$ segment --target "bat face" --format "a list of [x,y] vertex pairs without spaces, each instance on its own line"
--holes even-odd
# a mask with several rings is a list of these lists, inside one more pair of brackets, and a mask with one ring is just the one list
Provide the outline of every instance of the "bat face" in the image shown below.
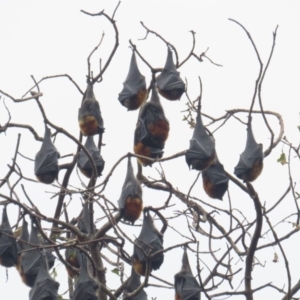
[[99,288],[98,287],[95,283],[90,277],[87,272],[87,266],[86,257],[82,255],[82,264],[81,264],[79,276],[75,286],[75,289],[72,300],[98,300],[98,298],[95,293],[95,289]]
[[36,279],[32,288],[30,291],[29,296],[29,300],[56,300],[58,296],[58,293],[59,283],[53,280],[48,271],[48,267],[47,262],[46,255],[41,255],[40,258],[40,264],[38,273]]
[[[79,269],[81,264],[81,255],[80,251],[76,248],[67,248],[65,252],[65,257],[66,261],[76,268]],[[67,268],[67,271],[70,278],[75,278],[73,277],[78,276],[78,273],[76,273],[72,270]]]
[[[139,236],[134,242],[141,247],[147,255],[149,255],[163,249],[163,237],[161,233],[154,227],[153,221],[148,211],[144,213],[144,218],[141,232]],[[132,257],[133,265],[134,270],[140,275],[145,276],[147,260],[147,258],[141,250],[135,245],[134,248],[134,252]],[[164,253],[160,253],[151,258],[149,264],[150,270],[155,270],[159,269],[162,264],[164,259]]]
[[60,155],[56,148],[53,144],[51,140],[51,134],[50,129],[46,126],[44,138],[40,151],[36,154],[35,161],[35,174],[38,180],[43,183],[49,184],[53,182],[54,180],[58,178],[59,167],[58,164],[58,159]]
[[175,65],[174,65],[172,56],[172,52],[169,48],[168,51],[167,60],[164,68],[162,72],[158,77],[157,75],[157,82],[158,92],[165,98],[169,100],[180,100],[181,97],[185,90],[185,85],[179,75],[180,74],[176,69]]
[[[97,177],[101,176],[101,174],[104,168],[105,163],[101,156],[99,151],[95,144],[92,136],[88,136],[85,143],[85,147],[93,158],[97,171]],[[77,162],[79,168],[82,174],[84,174],[86,177],[91,178],[93,173],[92,164],[89,159],[85,152],[81,150],[78,155]]]
[[[41,258],[40,250],[34,249],[29,251],[20,253],[21,255],[18,270],[21,276],[23,282],[27,285],[33,288],[33,286],[38,274],[41,262],[42,256]],[[36,227],[32,224],[31,228],[31,232],[29,237],[29,241],[30,245],[29,245],[27,244],[25,249],[29,249],[33,247],[32,245],[38,246],[41,244],[38,235]],[[50,269],[54,265],[55,257],[50,252],[46,252],[46,256],[48,263]]]
[[13,234],[8,218],[6,208],[6,206],[4,206],[2,216],[2,222],[0,226],[0,265],[1,265],[7,268],[12,266],[17,265],[18,259],[17,248],[17,244],[15,238],[14,239]]
[[194,129],[193,137],[190,141],[190,147],[186,153],[186,161],[189,167],[196,170],[201,171],[211,165],[214,161],[216,157],[215,144],[214,138],[207,133],[202,121],[200,114],[198,114],[196,120],[196,125]]
[[247,139],[246,146],[244,152],[240,155],[240,159],[236,167],[235,166],[234,174],[245,182],[247,181],[250,182],[255,180],[260,174],[263,168],[263,155],[262,144],[257,144],[254,138],[251,125],[251,121],[249,121],[247,129]]
[[228,188],[228,186],[229,178],[226,176],[223,165],[220,163],[218,159],[216,159],[214,163],[213,163],[207,168],[202,172],[203,186],[204,189],[208,196],[214,199],[218,199],[222,200],[223,197]]
[[[135,271],[133,267],[132,270],[130,278],[124,290],[124,294],[131,293],[135,291],[141,284],[140,277]],[[137,295],[129,299],[136,300],[147,300],[147,295],[144,290],[143,288]]]
[[121,195],[118,201],[119,209],[122,216],[125,221],[129,221],[133,224],[139,217],[143,208],[142,195],[142,190],[140,185],[138,181],[134,175],[130,157],[128,159],[127,172],[125,180],[122,189]]
[[81,108],[79,108],[78,119],[80,129],[83,135],[88,136],[92,136],[98,134],[102,134],[104,131],[103,119],[102,118],[99,103],[95,98],[93,90],[93,86],[88,82],[87,88],[84,99],[82,103]]
[[200,293],[201,289],[199,284],[192,274],[188,259],[188,257],[185,248],[182,260],[182,267],[181,271],[174,276],[175,278],[175,299],[186,300],[200,300]]
[[91,233],[90,224],[90,216],[89,203],[86,201],[83,206],[80,216],[78,220],[78,224],[77,225],[80,230],[84,233],[89,234]]
[[147,95],[146,83],[145,78],[140,72],[138,68],[134,51],[133,51],[128,75],[123,85],[124,85],[123,89],[119,95],[119,99],[120,103],[128,109],[128,111],[138,109],[142,103],[146,101]]

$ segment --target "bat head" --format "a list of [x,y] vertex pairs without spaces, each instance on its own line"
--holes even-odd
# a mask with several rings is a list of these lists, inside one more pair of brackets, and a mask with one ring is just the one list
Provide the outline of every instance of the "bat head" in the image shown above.
[[190,141],[190,147],[187,151],[185,156],[188,166],[199,171],[203,170],[213,163],[216,157],[215,145],[215,141],[213,137],[207,133],[206,128],[204,127],[200,113],[198,113],[192,139]]
[[[88,136],[84,145],[92,157],[94,161],[97,171],[97,177],[101,176],[101,174],[104,168],[105,163],[98,149],[95,144],[92,136]],[[86,177],[91,178],[93,173],[92,164],[90,160],[84,151],[81,149],[78,155],[77,162],[78,166],[80,170]]]
[[223,165],[219,162],[218,158],[216,158],[216,160],[207,168],[202,172],[203,186],[204,189],[208,196],[214,199],[218,199],[222,200],[223,197],[228,188],[228,185],[229,179],[225,173]]
[[53,182],[54,180],[58,178],[59,167],[58,164],[58,159],[60,155],[56,148],[51,140],[51,132],[49,128],[45,125],[45,130],[44,139],[40,151],[36,154],[35,161],[35,174],[39,181],[43,183],[49,184]]
[[29,300],[43,299],[52,300],[56,300],[58,296],[58,293],[59,283],[53,280],[48,271],[48,265],[46,257],[46,256],[45,252],[42,256],[41,254],[39,259],[40,263],[39,270],[36,279],[32,288],[30,291],[29,296]]
[[262,144],[258,144],[255,140],[252,129],[251,122],[251,117],[248,122],[247,131],[247,137],[246,146],[244,151],[241,155],[238,163],[234,170],[234,174],[239,178],[245,181],[251,182],[255,180],[260,174],[262,170],[263,166],[263,153]]
[[0,265],[1,265],[7,268],[12,266],[17,265],[18,259],[17,248],[17,244],[12,231],[8,218],[7,213],[6,206],[4,206],[2,216],[2,222],[0,226]]
[[147,93],[145,77],[141,74],[138,68],[134,50],[132,54],[129,71],[126,79],[122,86],[124,86],[118,98],[121,104],[129,110],[135,110],[139,108],[141,104],[145,101],[147,97]]
[[[124,295],[134,292],[141,284],[140,277],[135,271],[134,268],[132,268],[131,275],[127,284],[125,287],[124,291]],[[147,295],[144,290],[143,288],[137,295],[129,299],[136,300],[147,300]]]
[[165,98],[169,100],[180,100],[181,97],[185,90],[185,85],[179,75],[180,73],[176,70],[176,66],[174,64],[172,54],[172,52],[169,47],[168,50],[167,58],[165,66],[163,70],[159,76],[157,76],[157,82],[158,92]]

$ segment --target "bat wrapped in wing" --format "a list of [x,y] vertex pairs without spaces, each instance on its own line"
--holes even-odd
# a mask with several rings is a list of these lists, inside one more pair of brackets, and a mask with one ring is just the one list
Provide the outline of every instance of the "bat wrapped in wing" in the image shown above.
[[80,269],[79,276],[75,285],[75,290],[73,295],[72,300],[98,300],[98,298],[96,295],[95,291],[98,287],[98,285],[92,280],[87,271],[87,260],[85,256],[82,256]]
[[263,168],[263,155],[262,144],[258,144],[255,140],[252,129],[251,122],[251,118],[249,118],[247,129],[247,137],[246,146],[244,151],[241,155],[238,163],[234,170],[234,174],[245,182],[251,182],[255,180],[261,173]]
[[58,293],[59,283],[54,280],[53,280],[48,271],[48,265],[46,257],[46,256],[45,252],[42,256],[40,253],[40,260],[39,258],[40,263],[39,270],[36,279],[32,288],[30,291],[29,296],[29,300],[57,300],[58,298]]
[[[18,267],[19,272],[23,282],[28,286],[33,287],[35,281],[38,274],[42,258],[39,250],[37,248],[21,253],[20,261]],[[29,245],[27,244],[24,249],[30,249],[36,246],[41,246],[41,244],[38,235],[37,229],[32,222],[31,230],[29,238]],[[47,251],[46,256],[48,262],[49,270],[54,266],[55,256],[52,255],[52,253]]]
[[[101,176],[102,170],[103,172],[105,162],[100,154],[100,152],[96,146],[93,139],[93,136],[88,136],[84,145],[92,157],[94,161],[97,171],[97,177]],[[82,174],[84,174],[86,177],[91,178],[93,173],[92,164],[90,160],[84,151],[83,152],[82,148],[78,155],[77,162],[79,168]]]
[[158,92],[165,98],[169,100],[180,100],[181,97],[185,90],[185,85],[183,81],[180,77],[179,74],[181,74],[177,71],[173,61],[172,52],[169,47],[168,50],[167,58],[165,66],[163,70],[159,76],[157,76],[157,82]]
[[128,111],[138,109],[141,105],[147,98],[147,93],[145,77],[141,74],[138,68],[134,51],[133,51],[131,59],[129,71],[126,79],[123,85],[124,85],[123,89],[119,95],[119,99],[120,103],[128,109]]
[[[150,271],[159,269],[163,262],[164,256],[163,251],[149,259],[148,256],[158,251],[163,249],[163,236],[155,227],[151,216],[148,211],[144,213],[144,217],[143,222],[142,229],[139,236],[135,241],[134,252],[132,257],[133,267],[136,272],[140,275],[145,276],[147,261],[149,261],[149,265]],[[140,249],[142,247],[143,251]],[[147,256],[143,253],[145,252]]]
[[101,114],[99,102],[96,99],[93,90],[93,85],[88,81],[87,88],[85,94],[84,99],[79,109],[78,118],[80,129],[83,135],[88,136],[92,136],[98,134],[102,134],[104,131],[104,127],[103,120]]
[[3,208],[2,218],[2,222],[0,226],[0,265],[1,265],[7,268],[10,267],[17,265],[18,260],[17,245],[16,241],[13,235],[12,228],[11,228],[7,214],[7,209],[5,205]]
[[208,134],[204,125],[203,124],[202,119],[200,113],[198,113],[196,119],[196,124],[194,130],[192,139],[190,141],[190,147],[187,151],[185,156],[188,166],[195,170],[202,171],[213,163],[216,157],[215,145],[215,141],[212,135]]
[[[90,221],[90,214],[89,203],[90,202],[86,201],[83,206],[82,210],[79,217],[77,226],[83,233],[88,234],[93,233],[91,232]],[[93,230],[95,229],[95,225],[93,225]]]
[[214,199],[218,199],[222,200],[223,197],[228,188],[228,185],[229,179],[225,173],[223,165],[219,162],[218,158],[216,156],[216,160],[207,168],[202,172],[203,187],[205,191],[208,196]]
[[143,208],[142,193],[142,189],[139,182],[134,175],[130,157],[129,156],[128,160],[126,177],[123,185],[121,195],[118,201],[119,209],[122,217],[125,221],[129,221],[133,224],[140,216],[141,212]]
[[59,168],[58,163],[58,159],[60,155],[56,148],[51,140],[51,132],[49,128],[45,125],[45,133],[43,142],[40,151],[36,154],[35,161],[35,174],[38,180],[43,183],[48,184],[52,183],[56,179],[58,178]]
[[[165,141],[167,140],[170,128],[168,120],[165,116],[163,108],[161,104],[155,87],[153,87],[150,101],[146,102],[141,108],[135,132],[134,148],[134,152],[137,154],[152,158],[161,158],[163,154],[162,148],[164,150]],[[140,158],[139,157],[139,161],[145,166],[153,164],[150,161]]]
[[18,252],[23,250],[26,249],[28,244],[27,244],[29,240],[28,224],[27,221],[26,222],[25,217],[23,217],[23,222],[21,230],[21,233],[18,240],[17,241]]
[[192,274],[188,259],[186,248],[185,248],[182,260],[182,267],[181,271],[176,274],[175,277],[175,300],[200,300],[200,293],[201,289],[199,284]]
[[[141,284],[140,277],[135,271],[134,268],[132,268],[131,275],[127,284],[124,289],[124,295],[134,292]],[[147,295],[143,288],[140,292],[139,292],[134,296],[129,298],[128,300],[148,300]]]

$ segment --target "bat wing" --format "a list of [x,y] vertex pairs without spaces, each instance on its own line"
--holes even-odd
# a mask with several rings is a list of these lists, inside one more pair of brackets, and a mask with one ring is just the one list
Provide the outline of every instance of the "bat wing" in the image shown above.
[[59,170],[58,163],[58,156],[57,151],[55,151],[51,149],[52,150],[50,150],[46,152],[38,152],[36,156],[35,163],[35,175],[39,176],[49,172],[57,172],[57,174]]
[[123,89],[119,95],[119,100],[121,103],[126,99],[130,98],[137,94],[140,89],[145,88],[146,88],[146,83],[145,78],[140,72],[137,65],[135,54],[135,52],[133,51],[131,59],[129,71],[126,79],[124,83],[122,84],[124,85]]
[[[127,284],[125,287],[124,292],[124,294],[131,293],[135,291],[141,284],[140,277],[135,271],[133,267],[132,270],[131,275]],[[147,300],[147,295],[143,288],[137,295],[131,298],[133,300]]]
[[59,283],[53,280],[49,274],[48,269],[46,257],[46,255],[40,257],[40,264],[38,273],[36,279],[32,288],[30,291],[29,296],[29,300],[38,300],[43,299],[52,300],[56,300],[58,296],[58,293]]
[[2,222],[0,228],[0,264],[5,267],[11,267],[17,264],[18,259],[17,248],[17,244],[15,238],[13,238],[13,234],[8,218],[6,208],[4,205],[2,217]]
[[[180,73],[177,71],[175,66],[173,62],[172,53],[170,49],[168,49],[167,61],[163,70],[159,76],[157,76],[157,86],[159,91],[161,95],[170,100],[179,100],[185,89],[185,85],[179,75]],[[175,92],[167,97],[166,96],[164,92],[164,91],[173,91]]]

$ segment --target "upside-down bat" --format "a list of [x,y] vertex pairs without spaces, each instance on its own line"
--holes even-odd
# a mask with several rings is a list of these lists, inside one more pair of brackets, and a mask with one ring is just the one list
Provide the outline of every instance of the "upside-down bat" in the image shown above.
[[119,209],[122,217],[125,221],[129,221],[133,224],[140,216],[141,212],[143,208],[142,193],[142,189],[139,182],[134,175],[130,157],[129,156],[128,160],[126,177],[123,185],[121,195],[118,201]]
[[[164,148],[165,142],[168,137],[169,131],[169,123],[165,116],[163,108],[161,104],[155,87],[153,87],[150,101],[147,102],[141,107],[137,124],[135,132],[134,141],[134,152],[137,154],[153,158],[161,158],[163,154],[162,148]],[[153,163],[147,160],[139,158],[139,161],[145,166],[151,165]]]
[[[148,212],[144,212],[144,217],[143,222],[142,229],[139,236],[135,241],[134,251],[132,257],[133,267],[136,272],[140,275],[145,276],[147,262],[148,258],[144,255],[143,251],[139,249],[139,247],[143,249],[146,254],[149,255],[163,249],[163,236],[155,227],[151,216]],[[163,262],[164,256],[163,252],[162,252],[149,259],[149,265],[150,271],[159,269]]]
[[[36,278],[39,271],[40,266],[42,257],[41,258],[40,250],[36,249],[31,250],[21,253],[20,261],[17,268],[21,276],[23,282],[28,286],[33,287]],[[28,241],[30,245],[26,244],[25,249],[30,249],[36,246],[40,246],[41,244],[38,236],[37,229],[32,223],[30,235]],[[54,265],[55,257],[51,252],[46,252],[46,256],[48,264],[50,270]]]
[[196,124],[194,130],[192,139],[190,141],[190,147],[187,151],[185,156],[188,166],[195,170],[202,171],[213,163],[216,157],[215,145],[215,141],[212,135],[208,134],[205,127],[204,127],[200,113],[198,113],[196,119]]
[[84,99],[79,109],[78,118],[80,129],[83,135],[88,136],[92,136],[97,134],[101,134],[104,132],[103,121],[101,114],[99,102],[96,99],[93,90],[93,85],[88,81],[87,88],[85,94]]
[[[74,267],[78,269],[80,268],[81,264],[81,254],[78,248],[73,247],[71,248],[67,248],[65,252],[65,257],[66,261]],[[79,274],[75,272],[67,267],[66,268],[67,272],[70,278],[73,278]]]
[[46,256],[45,252],[42,256],[40,253],[40,264],[37,276],[33,286],[29,294],[29,300],[57,300],[58,294],[59,283],[54,280],[50,275],[48,271],[48,265],[46,257]]
[[0,226],[0,265],[1,265],[7,268],[16,265],[18,260],[17,245],[16,241],[13,235],[13,234],[8,218],[7,213],[6,206],[4,206],[2,216],[2,222]]
[[[89,203],[87,200],[84,204],[78,220],[77,227],[84,233],[89,234],[91,233],[90,222],[90,214]],[[95,225],[93,225],[93,228],[95,228]]]
[[129,71],[126,79],[123,84],[124,86],[118,98],[122,105],[126,107],[129,111],[138,109],[141,105],[147,98],[147,93],[145,77],[141,74],[138,68],[134,51],[133,51],[131,59]]
[[[129,280],[127,284],[124,289],[124,295],[130,293],[134,292],[141,284],[140,277],[135,271],[134,268],[132,268],[131,275]],[[147,295],[143,288],[138,294],[133,297],[129,298],[129,300],[147,300]]]
[[159,76],[157,76],[157,82],[158,92],[165,98],[169,100],[180,100],[181,97],[185,90],[185,85],[179,75],[180,73],[177,71],[173,61],[172,52],[169,47],[168,50],[167,58],[165,66],[163,70]]
[[[26,249],[28,244],[26,243],[24,243],[29,241],[29,239],[28,224],[25,219],[25,217],[24,216],[22,226],[21,233],[17,241],[18,252],[23,250]],[[24,240],[25,242],[23,242]]]
[[54,180],[58,178],[59,167],[58,164],[58,159],[60,155],[56,148],[51,140],[51,132],[49,128],[45,125],[45,130],[44,139],[40,151],[36,154],[35,161],[35,174],[38,180],[43,183],[49,184],[53,182]]
[[244,151],[241,155],[238,163],[234,170],[234,174],[245,182],[250,182],[255,180],[260,174],[263,168],[263,155],[262,144],[258,144],[255,140],[252,130],[251,123],[251,118],[249,118],[247,129],[247,137],[246,146]]
[[[88,136],[84,145],[92,157],[94,161],[97,171],[97,177],[101,176],[102,170],[103,172],[105,162],[104,161],[101,156],[99,151],[95,144],[92,136]],[[78,155],[77,162],[79,168],[82,174],[84,174],[86,177],[91,178],[93,173],[92,164],[90,160],[84,151],[83,152],[82,148]]]
[[215,199],[220,199],[221,201],[223,197],[228,188],[228,184],[229,178],[226,176],[223,165],[219,162],[218,158],[216,156],[216,160],[207,168],[202,172],[203,187],[208,196]]
[[75,290],[73,295],[72,300],[98,300],[98,298],[95,293],[95,291],[98,287],[98,286],[90,277],[87,271],[87,258],[84,256],[82,256],[80,269],[79,276],[75,285]]
[[176,274],[175,275],[175,300],[199,300],[200,298],[200,293],[201,289],[199,284],[192,274],[188,259],[187,253],[185,247],[184,252],[182,259],[182,267],[181,271]]

